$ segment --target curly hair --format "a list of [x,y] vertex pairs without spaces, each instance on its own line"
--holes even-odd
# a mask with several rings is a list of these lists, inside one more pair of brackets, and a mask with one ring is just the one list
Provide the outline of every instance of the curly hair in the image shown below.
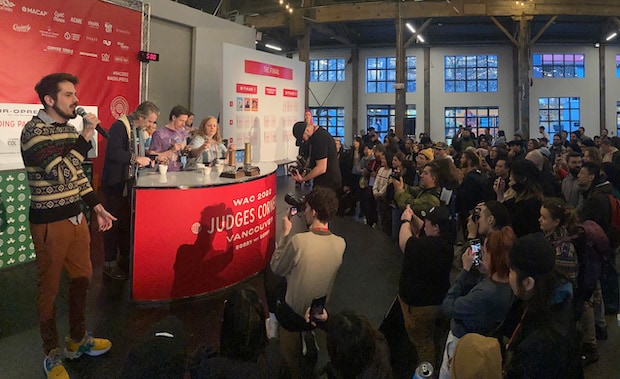
[[336,192],[330,188],[318,186],[316,187],[307,195],[306,200],[307,204],[316,212],[316,216],[318,220],[324,223],[329,221],[337,212],[339,204]]

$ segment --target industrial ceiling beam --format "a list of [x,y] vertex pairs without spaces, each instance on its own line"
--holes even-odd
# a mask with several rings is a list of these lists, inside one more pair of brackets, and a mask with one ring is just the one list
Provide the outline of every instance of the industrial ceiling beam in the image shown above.
[[354,46],[354,43],[346,36],[338,33],[328,26],[324,24],[320,24],[315,22],[314,20],[307,17],[302,17],[308,24],[311,28],[336,40],[340,42],[344,45],[350,47]]
[[[514,1],[500,0],[491,0],[483,2],[479,0],[453,0],[449,2],[419,2],[415,1],[399,2],[390,2],[380,1],[325,5],[312,7],[304,7],[303,12],[312,12],[311,17],[318,23],[382,20],[392,20],[398,18],[398,6],[401,6],[401,17],[405,19],[410,18],[455,17],[488,16],[500,17],[504,16],[571,15],[596,16],[620,16],[620,2],[616,0],[598,0],[591,2],[587,2],[580,0],[537,0],[533,2],[525,2],[523,6],[519,5]],[[282,12],[276,12],[247,17],[248,22],[258,29],[267,28],[281,27],[286,25],[286,15]]]

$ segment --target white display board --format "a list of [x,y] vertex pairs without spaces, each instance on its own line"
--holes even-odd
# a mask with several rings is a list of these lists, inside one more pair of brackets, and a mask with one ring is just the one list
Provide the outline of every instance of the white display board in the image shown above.
[[[42,104],[0,103],[0,171],[20,169],[24,169],[20,147],[20,139],[22,130],[25,124],[42,109]],[[97,131],[91,141],[94,147],[89,152],[87,157],[92,158],[97,157],[98,144],[97,143]],[[79,134],[83,128],[82,118],[79,116],[67,122],[76,128]],[[94,106],[83,106],[86,112],[91,112],[98,115],[98,107]]]
[[252,162],[269,162],[295,159],[298,151],[291,129],[296,121],[303,121],[305,98],[305,63],[266,53],[224,43],[223,48],[223,67],[222,90],[223,111],[220,123],[223,137],[235,144],[235,149],[243,149],[245,142],[252,143]]

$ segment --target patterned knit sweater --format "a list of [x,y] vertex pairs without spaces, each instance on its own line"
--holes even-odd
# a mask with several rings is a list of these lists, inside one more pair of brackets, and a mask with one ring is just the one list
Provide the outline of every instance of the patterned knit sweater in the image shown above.
[[28,178],[31,195],[29,218],[30,222],[37,224],[53,222],[69,218],[81,213],[81,200],[85,201],[91,208],[100,203],[84,173],[81,165],[88,151],[92,148],[92,144],[79,135],[74,127],[65,123],[61,124],[56,122],[41,109],[37,115],[25,125],[21,135],[21,152]]

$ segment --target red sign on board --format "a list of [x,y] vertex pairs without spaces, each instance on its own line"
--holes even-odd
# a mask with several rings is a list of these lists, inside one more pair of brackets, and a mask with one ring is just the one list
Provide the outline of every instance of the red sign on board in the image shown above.
[[293,89],[283,89],[283,96],[286,97],[298,97],[298,91]]
[[265,95],[274,96],[278,95],[277,94],[277,89],[274,87],[265,87]]
[[245,73],[267,76],[275,77],[288,80],[292,80],[293,76],[293,72],[292,69],[286,67],[268,64],[266,63],[248,60],[245,60]]
[[255,85],[237,83],[236,88],[236,92],[239,93],[253,94],[257,94],[258,90],[257,92],[258,87]]
[[193,296],[209,292],[232,285],[262,270],[269,261],[275,247],[275,222],[276,186],[275,173],[268,176],[246,182],[212,187],[198,188],[136,189],[135,204],[134,252],[132,286],[132,298],[137,301],[167,300]]

